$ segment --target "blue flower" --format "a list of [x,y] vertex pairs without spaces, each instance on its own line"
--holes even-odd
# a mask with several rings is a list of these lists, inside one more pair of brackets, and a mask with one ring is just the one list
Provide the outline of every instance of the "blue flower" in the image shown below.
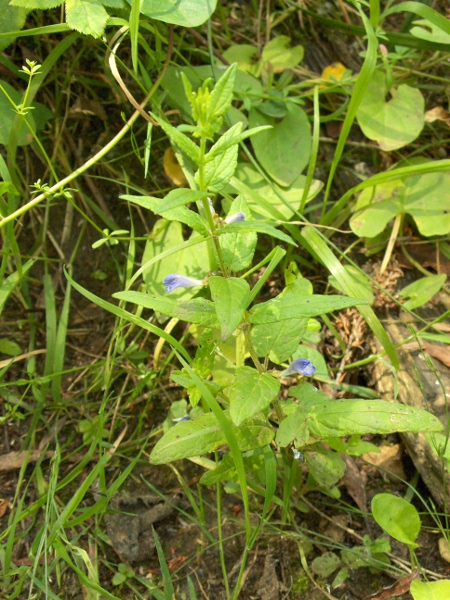
[[291,374],[295,372],[298,372],[306,376],[311,376],[315,373],[316,369],[314,365],[307,359],[301,358],[294,361],[282,374],[285,375]]
[[187,414],[186,414],[183,416],[178,418],[174,418],[171,420],[178,423],[180,422],[184,422],[190,420],[190,416]]
[[301,452],[294,448],[293,449],[293,454],[294,460],[302,461],[304,458]]
[[180,287],[191,287],[203,285],[202,280],[195,279],[181,275],[175,274],[171,274],[164,277],[163,283],[166,287],[164,292],[169,293]]
[[238,222],[245,221],[245,214],[240,211],[236,213],[225,218],[225,222],[226,224],[230,224]]

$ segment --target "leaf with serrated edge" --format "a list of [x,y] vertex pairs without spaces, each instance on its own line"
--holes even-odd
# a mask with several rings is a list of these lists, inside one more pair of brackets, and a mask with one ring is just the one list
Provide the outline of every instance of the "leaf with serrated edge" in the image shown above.
[[249,285],[245,280],[237,278],[225,278],[218,276],[212,276],[208,281],[217,316],[221,327],[221,338],[224,343],[240,324],[248,304],[248,300],[250,289]]
[[66,0],[66,13],[67,23],[71,28],[84,34],[91,35],[94,37],[100,37],[103,33],[109,16],[103,5],[94,0]]
[[230,408],[230,412],[233,422],[237,425],[267,408],[273,400],[277,397],[280,387],[280,382],[271,376],[265,373],[259,373],[253,368],[244,366],[237,369],[235,376],[235,381],[229,389]]
[[172,144],[176,145],[177,147],[197,164],[199,163],[200,157],[200,148],[192,140],[166,121],[163,120],[152,114],[152,116],[159,124],[170,140]]
[[250,322],[256,324],[273,323],[287,319],[319,316],[331,312],[360,304],[367,304],[367,301],[335,295],[325,296],[321,295],[299,296],[291,294],[287,296],[273,299],[255,306],[251,309]]
[[[150,457],[151,464],[164,464],[176,460],[202,455],[214,450],[226,443],[226,438],[214,414],[207,413],[191,421],[179,423],[168,430],[155,446]],[[270,444],[274,436],[273,429],[264,423],[254,420],[240,427],[232,426],[239,448],[243,452]],[[229,420],[229,413],[225,411],[225,415]]]
[[212,118],[224,115],[230,107],[233,100],[233,94],[237,65],[236,63],[229,67],[225,73],[216,84],[210,95],[210,101],[208,109],[209,114]]

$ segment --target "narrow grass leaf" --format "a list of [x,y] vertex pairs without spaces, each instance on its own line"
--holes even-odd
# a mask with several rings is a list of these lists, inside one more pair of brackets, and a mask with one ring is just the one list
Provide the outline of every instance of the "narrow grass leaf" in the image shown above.
[[[352,277],[346,270],[329,248],[324,240],[313,227],[307,227],[302,229],[301,236],[305,242],[305,246],[330,272],[336,279],[341,287],[346,293],[357,297],[359,294],[359,290]],[[389,357],[395,369],[399,370],[399,361],[394,347],[381,323],[371,307],[369,306],[360,305],[358,309],[365,319],[367,323],[379,340]]]
[[123,319],[140,327],[149,332],[154,333],[157,337],[161,337],[179,352],[190,363],[191,359],[188,353],[178,341],[162,329],[149,323],[145,320],[127,311],[122,308],[112,304],[93,294],[74,281],[65,270],[65,275],[68,280],[77,291],[100,307]]

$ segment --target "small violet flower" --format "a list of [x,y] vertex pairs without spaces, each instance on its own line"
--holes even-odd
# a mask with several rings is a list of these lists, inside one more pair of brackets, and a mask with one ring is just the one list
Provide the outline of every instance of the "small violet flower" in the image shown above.
[[245,221],[245,214],[240,211],[236,213],[225,218],[225,223],[228,224],[236,223],[238,222]]
[[302,453],[298,450],[294,448],[293,450],[293,454],[294,460],[302,461],[304,458]]
[[163,279],[163,283],[166,287],[164,292],[169,293],[180,287],[191,287],[203,285],[202,280],[195,279],[181,275],[175,274],[169,274]]
[[187,414],[186,414],[183,416],[178,418],[174,418],[172,419],[173,421],[178,423],[180,422],[184,422],[190,420],[190,416]]
[[316,369],[314,365],[307,359],[301,358],[294,361],[282,374],[287,375],[291,374],[295,372],[298,372],[306,376],[311,376],[315,373]]

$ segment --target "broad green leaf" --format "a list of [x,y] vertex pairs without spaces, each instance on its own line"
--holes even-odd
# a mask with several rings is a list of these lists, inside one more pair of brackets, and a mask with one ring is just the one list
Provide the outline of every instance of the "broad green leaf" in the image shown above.
[[[180,423],[169,429],[158,442],[151,453],[150,460],[152,464],[164,464],[176,460],[202,455],[210,452],[227,443],[227,439],[214,414],[210,412],[199,417],[194,420]],[[243,452],[269,444],[274,436],[272,429],[266,424],[255,419],[239,427],[230,424],[240,449]],[[228,420],[229,416],[226,411],[224,415]]]
[[277,431],[275,440],[279,446],[284,447],[293,442],[295,446],[301,447],[305,445],[309,436],[309,432],[306,420],[304,410],[297,410],[297,411],[289,415],[281,422]]
[[409,31],[410,34],[418,38],[437,43],[446,44],[450,44],[450,33],[447,33],[434,24],[425,19],[414,21],[413,26]]
[[[239,145],[236,144],[229,147],[221,154],[215,154],[213,158],[204,164],[203,171],[203,181],[202,183],[204,187],[216,191],[222,190],[232,178],[236,168],[238,155]],[[195,174],[195,183],[200,186],[200,169]]]
[[249,284],[245,280],[237,278],[226,278],[218,276],[212,276],[208,281],[217,316],[221,329],[221,338],[224,343],[229,338],[242,321],[244,313],[247,307],[250,290]]
[[419,547],[415,542],[420,531],[421,527],[421,520],[416,508],[404,499],[389,493],[384,493],[375,495],[371,503],[373,517],[380,527],[384,529],[390,536],[399,541],[408,545],[411,549],[415,549]]
[[[25,23],[27,12],[20,4],[16,5],[8,0],[0,0],[0,9],[2,17],[0,21],[0,34],[21,30]],[[10,36],[6,37],[0,38],[0,51],[2,51],[10,45],[17,38]],[[58,4],[62,2],[62,0],[55,0]],[[3,110],[0,114],[4,115]]]
[[254,75],[257,74],[259,66],[255,63],[257,62],[258,51],[256,47],[248,44],[239,44],[237,45],[232,45],[224,51],[223,55],[230,64],[237,63],[239,69]]
[[166,212],[181,206],[199,201],[207,197],[207,193],[196,190],[193,190],[185,188],[180,188],[171,191],[165,196],[163,200],[159,199],[159,203],[155,209],[153,209],[155,213],[163,215]]
[[298,177],[307,165],[309,160],[311,148],[311,130],[309,121],[305,112],[297,105],[288,102],[286,115],[279,123],[275,119],[263,114],[253,107],[249,112],[249,124],[251,128],[266,125],[272,125],[272,130],[264,131],[252,138],[252,145],[257,159],[270,176],[281,186],[290,186]]
[[[257,241],[257,236],[256,232],[245,232],[243,233],[228,233],[219,237],[219,244],[222,251],[222,255],[225,265],[230,268],[233,273],[248,268],[252,261],[256,247]],[[239,212],[243,212],[247,221],[252,218],[246,200],[239,195],[232,203],[227,216],[235,214]]]
[[239,425],[244,421],[252,417],[267,408],[273,400],[277,397],[280,387],[280,382],[270,375],[266,373],[259,373],[253,368],[245,366],[237,369],[234,382],[228,391],[230,402],[230,411],[231,417],[235,425]]
[[450,580],[446,579],[447,580],[424,582],[416,580],[411,581],[410,592],[414,600],[442,600],[450,598]]
[[319,485],[325,488],[330,488],[339,482],[345,473],[346,467],[345,463],[339,455],[333,451],[329,450],[318,444],[316,444],[304,452],[304,457],[308,465],[310,474]]
[[227,453],[220,462],[215,469],[208,471],[201,476],[200,483],[203,485],[214,485],[219,482],[224,481],[236,480],[237,476],[236,469],[231,454]]
[[447,278],[447,274],[441,274],[424,277],[418,280],[400,290],[398,295],[402,298],[410,298],[403,305],[406,309],[413,310],[425,304],[437,293],[441,290]]
[[324,402],[318,397],[319,403],[317,407],[311,406],[308,410],[308,424],[312,435],[319,437],[334,437],[368,433],[385,434],[396,432],[442,432],[443,426],[439,419],[427,411],[394,402],[353,399],[339,400]]
[[151,296],[145,293],[130,291],[114,293],[113,297],[123,301],[130,302],[161,313],[170,317],[212,328],[218,326],[215,308],[213,303],[203,298],[196,298],[189,300],[182,301],[160,296]]
[[185,27],[196,27],[206,22],[210,17],[216,8],[217,0],[143,0],[141,7],[141,13],[153,19],[168,23]]
[[266,302],[258,304],[251,309],[250,313],[249,322],[256,324],[261,324],[274,323],[278,321],[287,319],[319,316],[337,310],[342,310],[348,307],[367,303],[366,301],[348,297],[332,295],[328,296],[318,295],[303,296],[290,294],[285,296],[279,296]]
[[100,37],[103,33],[109,16],[100,0],[66,0],[65,4],[67,24],[73,29],[87,35],[91,35],[96,38]]
[[[209,231],[205,221],[199,214],[189,209],[185,206],[179,205],[172,209],[166,210],[163,201],[159,198],[148,196],[144,196],[122,195],[120,198],[138,205],[160,215],[169,221],[177,221],[187,225],[203,236],[207,236]],[[154,228],[154,233],[159,231],[163,223],[157,223]],[[172,196],[171,204],[177,204],[177,198]],[[200,193],[199,198],[203,197],[204,193],[197,192],[194,196],[189,197],[194,198]],[[179,195],[181,198],[187,198],[184,193]],[[177,226],[173,225],[171,231]],[[176,192],[184,190],[173,190]],[[150,243],[154,242],[151,239]],[[171,272],[177,272],[176,270]]]
[[[250,208],[256,219],[276,218],[289,220],[299,208],[306,181],[306,176],[300,174],[288,188],[282,188],[275,184],[269,185],[264,177],[251,165],[244,163],[239,163],[230,185],[247,199]],[[323,187],[323,181],[313,180],[308,193],[307,203],[313,200],[320,192]]]
[[[147,242],[142,259],[143,273],[146,289],[149,294],[164,295],[166,290],[162,280],[169,274],[179,274],[198,279],[203,279],[205,275],[205,267],[208,263],[207,243],[197,244],[194,252],[191,247],[183,249],[184,240],[180,223],[176,222],[168,223],[160,219],[155,225],[151,236]],[[171,298],[188,298],[197,292],[197,288],[180,288],[171,293]],[[148,267],[144,267],[147,263],[158,258],[160,254],[173,249],[179,247],[179,251],[153,263]],[[190,239],[194,239],[199,236],[193,234]],[[181,210],[181,207],[174,210]]]
[[277,364],[281,364],[294,354],[307,328],[308,322],[308,318],[291,318],[272,322],[269,324],[265,323],[252,327],[251,332],[251,337],[257,357],[268,356],[270,353],[270,359]]
[[399,214],[408,214],[412,216],[421,234],[427,237],[437,235],[447,235],[450,231],[450,173],[442,172],[411,176],[401,180],[384,182],[374,187],[369,187],[362,191],[357,201],[354,214],[349,222],[354,233],[360,237],[374,237],[383,231],[391,220]]
[[266,65],[270,62],[270,67],[273,72],[278,73],[284,70],[296,67],[302,60],[304,53],[303,47],[299,45],[292,48],[290,48],[291,40],[288,36],[280,35],[275,37],[265,45],[262,54],[262,60]]
[[[416,139],[422,130],[424,123],[424,99],[419,89],[411,87],[405,84],[399,85],[397,89],[388,90],[386,75],[378,71],[374,73],[357,112],[357,120],[364,134],[371,140],[376,140],[383,150],[388,151],[400,148]],[[390,91],[392,98],[387,101],[387,96]]]
[[31,10],[44,10],[54,8],[61,5],[63,2],[63,0],[11,0],[10,6],[22,7]]
[[231,233],[256,232],[260,232],[295,246],[296,245],[290,236],[278,230],[270,224],[258,221],[247,221],[243,222],[238,222],[227,225],[220,232],[221,235]]

